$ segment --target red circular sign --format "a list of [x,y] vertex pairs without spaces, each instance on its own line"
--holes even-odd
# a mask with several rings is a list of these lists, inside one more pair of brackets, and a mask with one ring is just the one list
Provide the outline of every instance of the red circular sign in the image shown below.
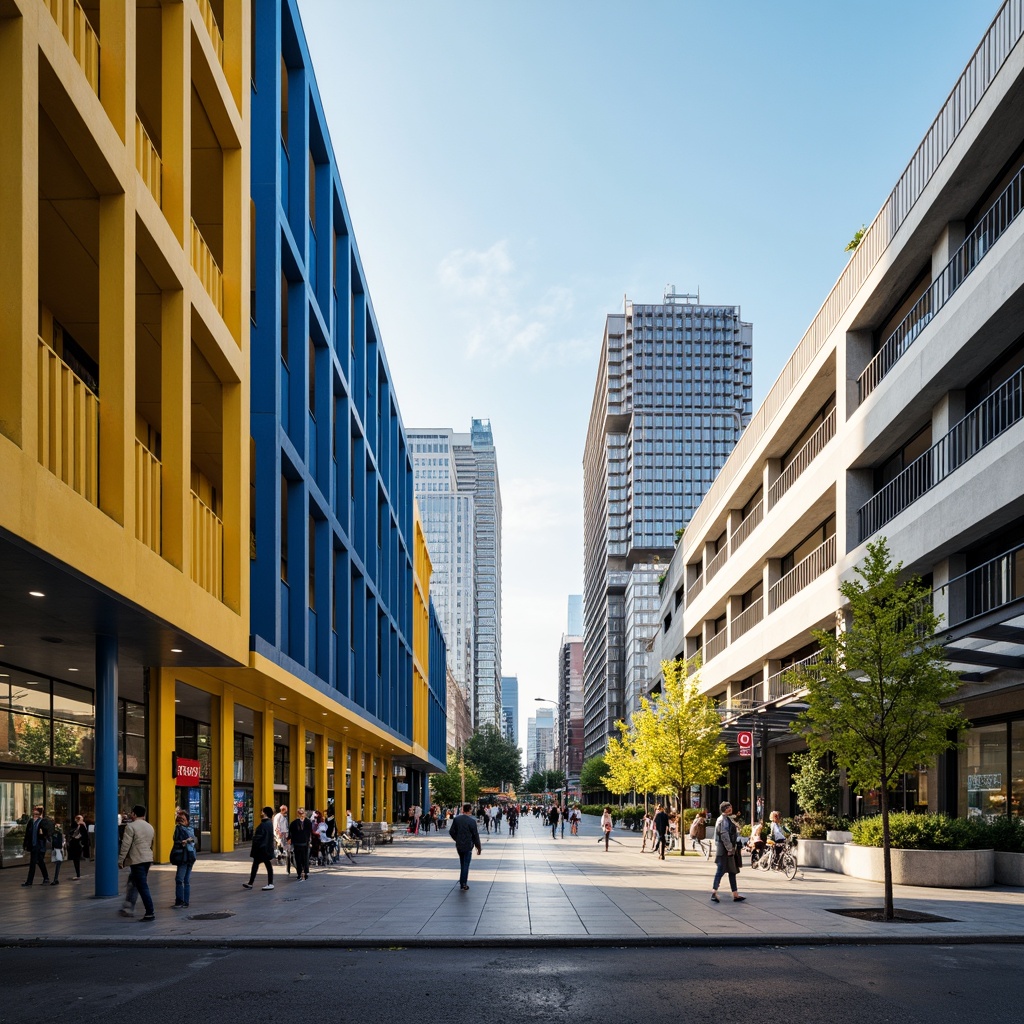
[[749,732],[740,732],[737,737],[737,742],[740,747],[750,747],[752,744],[752,734]]

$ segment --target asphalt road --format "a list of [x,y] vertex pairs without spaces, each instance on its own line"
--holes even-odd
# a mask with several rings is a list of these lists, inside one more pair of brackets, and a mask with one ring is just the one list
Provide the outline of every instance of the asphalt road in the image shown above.
[[256,1021],[458,1024],[503,1024],[523,1020],[663,1024],[705,1020],[789,1024],[850,1021],[859,1024],[954,1021],[958,1024],[1021,1020],[1020,945],[684,949],[395,949],[375,951],[227,950],[0,948],[0,1023],[11,1024],[54,1019],[84,1024],[142,1020],[146,1024],[252,1024]]

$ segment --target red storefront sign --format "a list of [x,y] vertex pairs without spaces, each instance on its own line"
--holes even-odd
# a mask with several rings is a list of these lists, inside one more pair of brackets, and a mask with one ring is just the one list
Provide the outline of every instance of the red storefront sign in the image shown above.
[[745,731],[739,733],[737,737],[739,752],[741,757],[748,757],[752,756],[753,738],[751,732]]
[[185,759],[178,756],[175,760],[176,770],[176,786],[183,787],[198,786],[200,779],[200,762],[197,760]]

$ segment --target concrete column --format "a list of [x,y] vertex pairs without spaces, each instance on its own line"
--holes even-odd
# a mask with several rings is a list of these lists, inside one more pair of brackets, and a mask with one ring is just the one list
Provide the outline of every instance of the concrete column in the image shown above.
[[257,812],[264,805],[273,806],[276,813],[273,775],[274,723],[273,710],[268,704],[264,703],[263,709],[255,714],[254,759],[254,802]]
[[163,293],[161,300],[161,446],[162,556],[185,574],[190,572],[191,546],[191,352],[190,329],[184,294],[181,290]]
[[961,390],[954,390],[949,392],[933,407],[932,418],[932,444],[936,443],[941,438],[966,415],[967,407],[966,391]]
[[841,424],[847,421],[859,405],[859,378],[873,357],[873,349],[874,345],[873,332],[866,330],[847,332],[845,338],[845,387],[837,386],[836,397],[837,433]]
[[299,806],[304,806],[305,796],[305,729],[301,719],[298,725],[287,725],[290,756],[289,779],[288,778],[290,815],[293,819]]
[[[0,432],[35,458],[37,451],[38,356],[34,345],[28,343],[38,332],[39,275],[38,266],[38,123],[39,93],[38,52],[34,32],[25,32],[25,17],[6,17],[0,37],[0,92],[4,97],[4,115],[0,120],[0,179],[3,183],[4,216],[0,217],[0,279],[3,283],[3,314],[0,318],[0,400]],[[39,8],[33,17],[49,16]]]
[[948,586],[949,581],[961,576],[967,571],[965,554],[955,554],[935,564],[933,568],[934,612],[943,617],[938,629],[942,630],[965,620],[967,614],[966,591],[964,581]]
[[771,588],[782,576],[781,568],[782,560],[777,558],[770,558],[764,563],[762,581],[764,608],[766,617],[775,610],[771,602]]
[[939,236],[933,248],[932,259],[932,279],[935,280],[944,269],[966,238],[965,223],[962,221],[953,221],[948,223]]
[[191,237],[189,227],[191,199],[191,47],[190,24],[186,17],[186,4],[162,4],[161,11],[163,73],[161,102],[162,138],[162,208],[174,234],[185,250],[183,272],[189,274]]
[[347,741],[343,738],[335,744],[335,812],[339,830],[343,829],[349,805],[346,782],[348,774],[348,761],[349,747]]
[[861,542],[858,510],[874,495],[874,474],[872,469],[847,469],[844,482],[840,476],[841,485],[845,492],[845,501],[837,500],[836,507],[836,517],[837,562],[841,565],[845,555],[857,548]]
[[732,595],[727,598],[726,605],[727,627],[730,630],[729,635],[729,642],[732,643],[732,622],[743,612],[742,603],[742,595]]
[[[136,60],[136,7],[121,0],[100,0],[99,11],[100,38],[99,95],[105,111],[122,141],[129,140],[129,145],[134,148]],[[134,165],[134,151],[130,162]]]
[[[118,640],[116,636],[97,635],[95,655],[96,679],[95,736],[95,807],[96,813],[94,837],[95,875],[95,894],[97,898],[115,897],[119,894],[117,806],[118,785]],[[159,771],[159,765],[150,766],[150,771]]]
[[773,506],[770,498],[770,491],[771,487],[781,474],[782,470],[782,459],[771,458],[766,460],[763,469],[763,515],[765,518]]
[[732,537],[743,521],[743,516],[742,509],[730,509],[727,515],[727,531],[729,539],[730,551],[730,558],[732,554]]
[[212,759],[213,785],[211,810],[213,823],[212,847],[215,852],[231,852],[234,848],[234,820],[235,816],[234,791],[234,688],[225,684],[219,698],[212,702],[213,755]]
[[763,670],[765,693],[766,699],[770,700],[780,695],[779,693],[773,693],[771,689],[771,685],[769,681],[773,675],[781,671],[781,661],[776,659],[768,659],[763,662]]
[[327,735],[321,731],[314,734],[315,792],[316,809],[326,813],[327,803],[327,780],[328,776],[327,769]]

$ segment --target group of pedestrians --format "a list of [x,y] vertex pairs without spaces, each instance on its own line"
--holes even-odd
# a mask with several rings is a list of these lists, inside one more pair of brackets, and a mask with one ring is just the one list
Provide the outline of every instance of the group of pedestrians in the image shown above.
[[[46,816],[42,806],[35,806],[32,811],[32,818],[27,824],[23,847],[29,862],[28,876],[22,886],[33,886],[36,872],[40,872],[42,885],[59,885],[61,865],[67,859],[71,859],[75,873],[72,880],[81,880],[81,860],[89,857],[90,841],[89,829],[82,814],[76,815],[73,823],[66,835],[54,821]],[[49,875],[45,858],[47,851],[51,853],[51,864],[53,868],[53,879]]]

